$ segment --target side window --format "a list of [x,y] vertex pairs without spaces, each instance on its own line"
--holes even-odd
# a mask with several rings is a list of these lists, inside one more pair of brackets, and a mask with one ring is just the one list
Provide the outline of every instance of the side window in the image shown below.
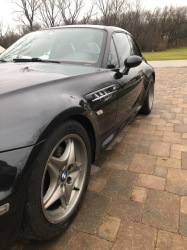
[[131,50],[129,42],[127,37],[126,34],[122,33],[115,33],[113,36],[114,41],[116,46],[117,51],[120,63],[120,67],[123,66],[124,66],[124,62],[130,55],[131,54]]
[[119,63],[116,50],[114,44],[113,40],[112,38],[109,52],[107,64],[107,68],[113,68],[111,67],[115,68],[119,68]]
[[129,35],[128,36],[131,47],[133,55],[136,55],[141,57],[141,55],[140,51],[132,37]]

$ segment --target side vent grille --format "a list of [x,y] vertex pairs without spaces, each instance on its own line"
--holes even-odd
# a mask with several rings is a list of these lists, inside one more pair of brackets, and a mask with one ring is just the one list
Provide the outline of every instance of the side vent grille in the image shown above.
[[92,95],[92,102],[101,101],[105,101],[111,98],[114,93],[116,92],[116,88],[115,85],[110,86],[108,87],[95,92]]

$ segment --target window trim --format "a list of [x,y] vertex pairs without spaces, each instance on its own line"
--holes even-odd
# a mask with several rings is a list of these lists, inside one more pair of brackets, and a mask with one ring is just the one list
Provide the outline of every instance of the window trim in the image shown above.
[[[132,55],[132,49],[127,35],[128,33],[124,31],[125,32],[121,31],[114,31],[112,34],[112,39],[113,37],[113,35],[117,33],[125,34],[127,37],[128,42],[130,47],[130,52]],[[119,68],[124,68],[125,66],[126,65],[121,66],[120,64],[119,57],[116,46],[114,39],[113,38],[114,43],[118,57],[119,64]]]
[[[110,40],[109,49],[107,57],[107,61],[108,63],[109,52],[110,54],[110,49],[112,41],[113,41],[114,46],[116,53],[118,61],[119,69],[120,67],[120,63],[119,58],[116,47],[113,37],[113,35],[112,35]],[[118,69],[116,67],[113,69]],[[107,64],[106,67],[108,66]],[[108,69],[108,68],[107,67],[107,69]]]
[[134,55],[132,45],[129,39],[129,37],[133,40],[136,46],[139,53],[138,57],[139,56],[142,57],[142,54],[135,40],[132,35],[127,33],[128,34],[126,34],[131,48],[131,52],[133,56]]

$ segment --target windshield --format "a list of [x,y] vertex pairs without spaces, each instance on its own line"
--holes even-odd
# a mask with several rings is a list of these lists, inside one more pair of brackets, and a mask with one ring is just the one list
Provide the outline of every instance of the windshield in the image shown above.
[[12,61],[15,59],[24,59],[39,58],[45,60],[51,60],[64,61],[95,64],[97,63],[100,57],[102,44],[103,44],[104,31],[103,30],[87,28],[64,28],[60,29],[55,29],[39,31],[28,34],[20,39],[6,50],[5,52],[0,55],[0,60]]

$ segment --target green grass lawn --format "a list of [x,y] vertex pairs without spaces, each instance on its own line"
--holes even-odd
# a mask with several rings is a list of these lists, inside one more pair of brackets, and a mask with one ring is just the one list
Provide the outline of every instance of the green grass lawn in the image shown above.
[[187,60],[187,47],[182,47],[184,48],[167,49],[169,50],[158,52],[142,52],[147,61],[152,61],[169,60]]

